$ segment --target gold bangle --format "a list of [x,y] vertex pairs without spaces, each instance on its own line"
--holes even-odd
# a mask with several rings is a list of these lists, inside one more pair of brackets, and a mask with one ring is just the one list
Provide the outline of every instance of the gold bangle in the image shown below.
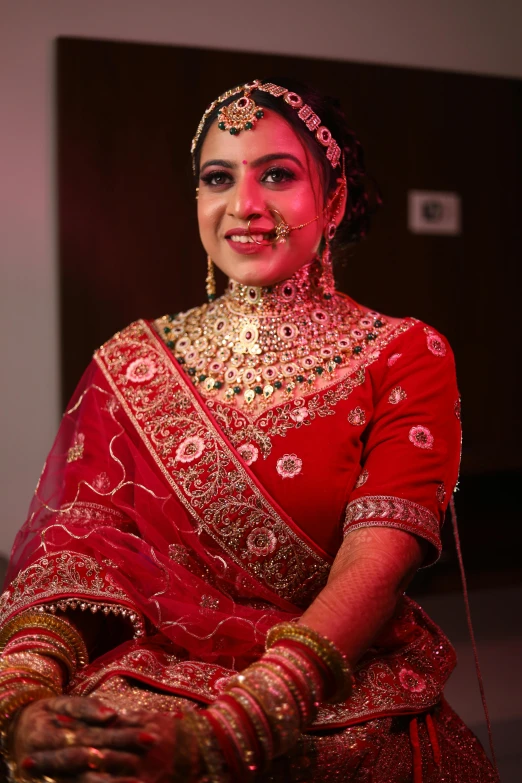
[[8,686],[12,683],[15,688],[24,687],[35,683],[52,689],[58,694],[61,690],[53,681],[41,674],[33,670],[19,668],[9,671],[5,671],[0,674],[0,698],[2,692],[9,690]]
[[299,642],[310,649],[323,661],[333,675],[336,686],[334,695],[329,701],[342,701],[348,699],[351,693],[353,684],[353,675],[345,656],[334,643],[315,630],[301,624],[289,623],[282,623],[275,626],[268,632],[266,646],[267,650],[285,639]]
[[224,758],[218,742],[211,725],[202,711],[188,710],[183,715],[182,721],[188,721],[189,731],[191,728],[197,740],[197,744],[201,759],[210,780],[214,783],[229,783],[230,777],[225,773],[224,766]]
[[0,653],[2,653],[9,640],[19,631],[31,628],[40,628],[52,631],[71,647],[75,654],[77,667],[85,666],[88,662],[88,654],[86,646],[78,631],[66,619],[34,610],[29,610],[11,619],[0,631]]
[[274,756],[280,755],[292,747],[296,743],[300,733],[300,713],[297,704],[294,709],[287,703],[286,696],[273,676],[258,669],[256,670],[248,669],[234,679],[239,687],[246,691],[257,701],[268,720],[275,745],[274,750]]
[[[75,661],[71,660],[68,647],[57,640],[52,640],[44,639],[36,636],[34,642],[31,647],[31,652],[53,659],[61,663],[66,670],[71,679],[77,670]],[[32,638],[29,634],[28,639]]]
[[27,651],[9,654],[4,654],[0,659],[0,671],[9,668],[32,671],[36,672],[50,680],[56,685],[60,687],[63,685],[63,672],[59,663],[51,658],[35,653]]
[[[236,710],[228,703],[220,703],[219,700],[211,705],[208,709],[214,714],[219,713],[225,725],[230,727],[229,733],[236,748],[240,761],[248,768],[256,761],[255,757],[255,753],[247,733],[242,729],[240,718]],[[245,780],[248,773],[248,769],[244,770]]]

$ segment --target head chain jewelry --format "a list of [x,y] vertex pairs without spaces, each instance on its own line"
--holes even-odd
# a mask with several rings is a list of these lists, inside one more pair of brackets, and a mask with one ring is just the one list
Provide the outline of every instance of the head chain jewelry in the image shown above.
[[237,135],[243,130],[250,130],[254,128],[258,120],[263,118],[264,114],[263,109],[259,107],[251,96],[252,91],[258,90],[269,93],[274,97],[283,97],[286,103],[297,111],[299,117],[310,131],[314,133],[316,139],[326,150],[326,156],[334,170],[340,164],[341,154],[341,149],[328,129],[321,124],[321,120],[309,105],[305,104],[302,98],[296,93],[272,83],[263,83],[258,79],[226,91],[208,106],[201,119],[191,145],[194,174],[196,169],[194,155],[196,147],[208,117],[218,106],[229,98],[242,92],[242,96],[228,105],[221,108],[218,114],[218,127],[222,130],[228,130],[230,134]]

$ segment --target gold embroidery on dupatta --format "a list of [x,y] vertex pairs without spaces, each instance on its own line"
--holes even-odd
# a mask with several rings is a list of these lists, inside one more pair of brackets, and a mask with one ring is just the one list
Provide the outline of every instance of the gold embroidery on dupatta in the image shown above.
[[113,580],[108,572],[94,558],[65,550],[41,557],[18,574],[0,597],[0,626],[4,624],[9,617],[24,609],[33,606],[40,610],[53,613],[59,610],[64,611],[69,608],[85,611],[119,614],[128,618],[134,627],[136,637],[143,635],[143,620],[131,603],[129,598]]
[[[203,530],[217,542],[237,564],[281,597],[298,605],[306,605],[325,584],[330,566],[326,557],[306,542],[292,525],[275,510],[209,419],[204,407],[199,404],[185,384],[162,343],[144,321],[138,321],[116,335],[97,352],[95,359],[134,425],[153,459],[181,501],[197,521],[199,531]],[[275,547],[263,555],[253,543],[255,537],[251,534],[266,528],[275,536]]]

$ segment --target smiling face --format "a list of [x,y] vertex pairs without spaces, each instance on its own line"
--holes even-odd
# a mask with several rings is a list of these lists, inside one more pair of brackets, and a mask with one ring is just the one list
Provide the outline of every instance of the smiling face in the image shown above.
[[[216,121],[210,128],[201,149],[198,213],[200,235],[204,248],[218,267],[230,278],[245,285],[268,286],[292,276],[299,268],[313,259],[317,252],[325,225],[323,189],[318,168],[299,137],[285,120],[275,112],[265,109],[264,117],[252,131],[243,131],[236,136],[218,129]],[[274,228],[279,221],[278,212],[290,227],[312,222],[304,228],[292,231],[285,243],[274,243]],[[255,242],[248,238],[248,219],[251,223],[250,230]]]

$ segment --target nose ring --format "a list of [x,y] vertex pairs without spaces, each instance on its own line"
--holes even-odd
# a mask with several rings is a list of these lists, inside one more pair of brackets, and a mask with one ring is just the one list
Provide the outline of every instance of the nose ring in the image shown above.
[[[274,226],[275,230],[275,242],[284,243],[290,234],[291,228],[279,211],[273,208],[267,208],[267,210],[271,215],[275,215],[277,217],[277,221]],[[256,217],[251,217],[247,222],[247,231],[249,236],[255,244],[261,245],[264,242],[259,242],[252,236],[251,229],[251,223]]]
[[[275,224],[275,242],[282,244],[286,242],[291,232],[305,227],[319,219],[319,215],[318,215],[309,221],[295,226],[290,226],[279,211],[274,208],[267,208],[267,210],[271,215],[276,216],[277,220]],[[264,244],[255,240],[251,233],[251,223],[254,217],[251,217],[247,222],[247,229],[248,235],[255,244]]]

